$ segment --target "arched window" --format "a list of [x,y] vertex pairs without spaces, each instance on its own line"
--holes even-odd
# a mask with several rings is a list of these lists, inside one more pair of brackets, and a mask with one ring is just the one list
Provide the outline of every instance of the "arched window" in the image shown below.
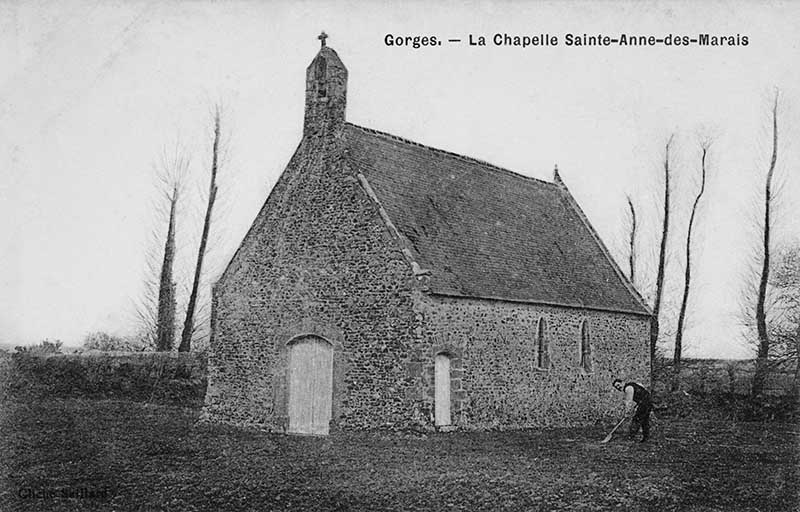
[[549,348],[548,341],[546,337],[546,321],[541,317],[538,322],[537,333],[537,350],[536,363],[538,368],[542,369],[546,369],[550,367]]
[[581,337],[579,349],[579,359],[581,368],[588,372],[592,372],[592,351],[588,323],[585,319],[581,325]]

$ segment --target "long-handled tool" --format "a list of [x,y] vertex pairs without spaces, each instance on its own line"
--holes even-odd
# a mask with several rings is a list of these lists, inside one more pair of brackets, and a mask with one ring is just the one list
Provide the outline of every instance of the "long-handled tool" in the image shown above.
[[620,420],[608,434],[600,443],[606,443],[610,441],[611,440],[614,433],[622,424],[627,419],[627,415]]

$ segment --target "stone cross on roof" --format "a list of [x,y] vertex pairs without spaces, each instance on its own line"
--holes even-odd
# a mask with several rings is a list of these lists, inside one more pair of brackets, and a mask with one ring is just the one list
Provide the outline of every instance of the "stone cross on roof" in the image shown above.
[[323,30],[318,37],[321,43],[321,47],[325,47],[326,45],[326,39],[328,36]]

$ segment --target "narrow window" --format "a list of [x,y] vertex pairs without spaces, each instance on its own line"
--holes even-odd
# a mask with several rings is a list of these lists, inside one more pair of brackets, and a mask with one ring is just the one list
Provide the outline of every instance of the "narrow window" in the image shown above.
[[548,343],[546,337],[546,324],[544,319],[540,318],[538,322],[537,335],[537,368],[546,369],[550,367],[549,352]]
[[323,58],[321,58],[316,67],[315,72],[315,78],[317,90],[318,97],[324,97],[327,95],[326,72],[327,74],[327,61]]
[[580,358],[580,365],[585,371],[590,372],[592,371],[591,350],[591,346],[588,323],[585,319],[582,323],[581,327]]

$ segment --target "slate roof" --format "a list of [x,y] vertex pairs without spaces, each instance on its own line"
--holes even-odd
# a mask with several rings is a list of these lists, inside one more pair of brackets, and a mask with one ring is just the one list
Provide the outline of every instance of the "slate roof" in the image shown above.
[[391,221],[411,248],[413,256],[422,269],[430,269],[430,290],[436,294],[582,307],[650,315],[649,311],[634,289],[612,261],[606,249],[564,186],[523,176],[478,160],[421,145],[395,136],[347,123],[346,136],[349,162],[365,178]]

